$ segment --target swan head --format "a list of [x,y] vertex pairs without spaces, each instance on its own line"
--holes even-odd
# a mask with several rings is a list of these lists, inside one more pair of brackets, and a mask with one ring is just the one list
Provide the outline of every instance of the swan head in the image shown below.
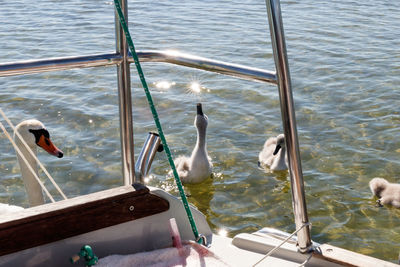
[[55,156],[59,158],[63,158],[63,152],[56,147],[50,140],[50,135],[48,131],[45,127],[40,121],[33,119],[29,120],[26,120],[18,124],[15,129],[14,135],[14,139],[17,145],[23,145],[21,141],[15,132],[18,132],[21,137],[22,137],[29,147],[34,148],[36,145],[42,148],[50,154]]
[[277,140],[276,147],[273,153],[273,155],[276,155],[278,153],[280,149],[285,147],[285,141],[284,134],[281,134],[277,136]]
[[373,178],[369,183],[369,186],[373,194],[377,196],[377,197],[381,197],[381,193],[386,189],[389,184],[389,182],[383,178],[375,177],[377,178]]
[[194,124],[196,128],[200,130],[204,130],[207,128],[208,122],[208,118],[203,112],[202,108],[202,104],[200,103],[198,103],[197,106],[197,114],[195,118]]

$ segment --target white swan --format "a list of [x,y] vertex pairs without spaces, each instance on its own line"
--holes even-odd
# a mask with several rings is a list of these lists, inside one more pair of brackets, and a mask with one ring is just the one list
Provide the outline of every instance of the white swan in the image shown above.
[[[50,154],[58,157],[59,158],[63,157],[63,152],[60,150],[51,142],[49,133],[42,123],[34,119],[26,120],[18,124],[15,129],[14,138],[15,143],[22,153],[31,167],[37,175],[37,163],[34,157],[31,155],[15,132],[18,132],[36,156],[37,146],[41,147]],[[29,169],[27,165],[18,152],[17,154],[18,162],[30,205],[33,206],[44,204],[44,199],[42,189]]]
[[266,141],[262,150],[259,154],[259,164],[262,165],[267,166],[273,171],[285,170],[288,169],[288,163],[285,142],[284,136],[285,135],[281,134],[276,137],[271,137]]
[[179,176],[183,183],[199,183],[210,177],[212,173],[212,163],[210,158],[208,155],[206,147],[206,131],[208,123],[208,118],[203,112],[201,103],[197,103],[197,114],[195,118],[194,124],[197,129],[197,141],[190,158],[183,156],[178,157],[175,161],[176,168],[178,172]]
[[388,204],[393,206],[397,208],[400,208],[400,184],[390,183],[388,181],[383,178],[382,178],[377,177],[372,179],[369,183],[369,187],[370,187],[372,193],[380,199],[376,200],[379,205]]

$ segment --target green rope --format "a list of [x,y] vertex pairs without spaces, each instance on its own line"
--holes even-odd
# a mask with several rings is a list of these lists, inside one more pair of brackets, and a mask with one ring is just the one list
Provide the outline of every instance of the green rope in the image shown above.
[[123,29],[132,55],[140,78],[143,87],[148,101],[151,111],[163,145],[170,165],[172,169],[175,180],[184,206],[191,226],[192,230],[197,241],[201,241],[191,212],[189,206],[186,196],[184,192],[182,184],[179,177],[171,155],[171,153],[166,140],[159,120],[158,115],[156,110],[146,81],[131,37],[129,31],[124,15],[123,15],[119,0],[114,0],[115,5],[119,18],[119,20]]

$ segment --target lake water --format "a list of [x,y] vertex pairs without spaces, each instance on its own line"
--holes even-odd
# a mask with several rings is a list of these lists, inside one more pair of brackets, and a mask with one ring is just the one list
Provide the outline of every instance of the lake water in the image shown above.
[[[372,177],[383,177],[392,182],[400,180],[400,10],[400,1],[330,1],[293,0],[281,2],[290,66],[309,217],[312,224],[312,239],[395,262],[400,250],[400,210],[390,207],[377,207],[368,186]],[[205,214],[214,231],[225,229],[230,237],[240,232],[252,232],[266,226],[291,232],[295,229],[291,205],[290,184],[287,172],[271,172],[257,167],[258,154],[265,140],[282,132],[278,90],[273,86],[165,64],[145,63],[143,67],[168,141],[174,156],[190,154],[196,139],[196,132],[193,123],[197,102],[202,102],[204,111],[209,116],[208,150],[214,164],[214,177],[201,184],[185,187],[190,199]],[[0,106],[14,123],[33,117],[41,120],[49,130],[53,141],[66,155],[61,159],[54,158],[42,151],[38,152],[40,158],[68,197],[94,192],[122,184],[121,172],[116,67],[64,71],[0,78]],[[137,50],[170,49],[219,60],[274,70],[264,1],[129,1],[129,23]],[[112,1],[49,1],[3,1],[0,6],[0,63],[23,60],[111,52],[115,49],[114,32],[114,11]],[[14,151],[2,133],[0,139],[0,201],[24,206],[28,206]],[[132,69],[135,154],[139,153],[148,131],[156,131],[136,70]],[[169,167],[165,154],[157,154],[148,184],[159,186],[177,195],[173,179],[168,176]]]

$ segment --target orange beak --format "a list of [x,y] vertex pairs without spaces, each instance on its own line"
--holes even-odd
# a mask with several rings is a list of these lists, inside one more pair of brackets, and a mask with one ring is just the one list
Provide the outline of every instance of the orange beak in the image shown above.
[[48,137],[47,139],[44,135],[41,135],[41,136],[38,143],[37,144],[50,154],[55,156],[59,158],[62,158],[63,156],[63,152],[56,147],[51,141]]

